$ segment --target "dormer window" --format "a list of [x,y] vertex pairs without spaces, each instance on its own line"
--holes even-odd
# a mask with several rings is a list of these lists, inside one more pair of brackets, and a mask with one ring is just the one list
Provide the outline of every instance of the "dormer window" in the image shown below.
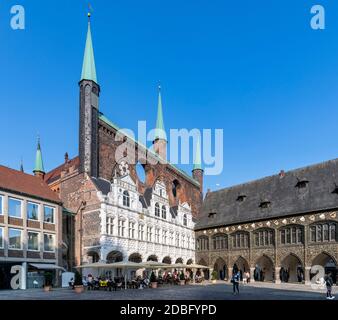
[[271,202],[269,201],[262,201],[259,206],[261,209],[266,209],[270,207],[271,206]]
[[309,182],[309,181],[304,179],[302,180],[298,180],[298,181],[295,187],[299,189],[303,189],[306,188]]
[[214,218],[216,216],[216,212],[210,212],[208,216],[210,218]]
[[238,196],[236,200],[236,201],[241,203],[245,201],[247,197],[246,195],[242,194]]

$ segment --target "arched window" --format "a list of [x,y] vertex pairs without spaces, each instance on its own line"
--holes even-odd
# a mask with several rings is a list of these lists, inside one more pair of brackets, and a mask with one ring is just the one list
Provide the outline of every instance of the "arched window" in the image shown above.
[[303,242],[303,228],[302,226],[292,225],[294,226],[289,226],[285,227],[280,230],[280,238],[281,244],[285,245],[290,244],[302,244]]
[[213,237],[213,249],[216,250],[221,250],[226,249],[228,248],[227,237],[225,234],[219,234],[214,236]]
[[273,230],[269,229],[260,229],[262,230],[257,230],[254,234],[254,243],[256,247],[262,247],[273,246],[274,244],[274,234]]
[[248,248],[249,246],[249,234],[245,232],[238,232],[232,235],[233,244],[233,248]]
[[123,206],[130,207],[130,196],[128,191],[124,191],[123,194]]
[[156,217],[160,217],[160,207],[159,203],[156,203],[155,206],[155,215]]
[[165,219],[166,219],[166,207],[164,206],[162,206],[162,218]]
[[196,250],[198,251],[202,251],[209,250],[209,241],[208,237],[207,237],[201,236],[203,237],[198,238],[196,242]]
[[313,242],[335,242],[337,241],[336,222],[324,222],[322,223],[317,223],[314,225],[310,226],[310,241]]
[[183,219],[183,225],[186,226],[187,226],[187,216],[188,215],[184,214]]

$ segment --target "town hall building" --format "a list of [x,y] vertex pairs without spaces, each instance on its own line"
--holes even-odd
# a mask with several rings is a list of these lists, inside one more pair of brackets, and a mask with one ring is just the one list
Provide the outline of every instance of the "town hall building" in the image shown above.
[[[115,141],[120,128],[102,113],[99,104],[101,88],[97,79],[89,16],[87,37],[81,79],[79,83],[80,92],[79,113],[80,126],[79,133],[79,155],[73,159],[69,159],[67,154],[63,164],[46,174],[45,180],[52,189],[58,193],[67,212],[71,213],[69,224],[74,216],[74,230],[69,234],[65,234],[64,242],[68,243],[69,250],[63,261],[63,266],[69,270],[73,267],[87,263],[100,261],[109,263],[122,261],[143,262],[150,260],[171,264],[176,263],[195,263],[195,237],[194,228],[203,197],[203,174],[199,149],[195,158],[194,169],[191,176],[168,162],[166,158],[167,141],[164,134],[164,126],[161,91],[159,90],[156,132],[152,151],[148,148],[126,135],[122,141]],[[136,165],[130,158],[126,149],[117,159],[117,148],[124,143],[136,146]],[[140,167],[144,171],[145,179],[141,178],[137,172]]]

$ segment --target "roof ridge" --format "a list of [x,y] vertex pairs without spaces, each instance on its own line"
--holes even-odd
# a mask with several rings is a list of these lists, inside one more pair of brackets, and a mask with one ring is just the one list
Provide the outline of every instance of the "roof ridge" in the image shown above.
[[[237,184],[224,188],[217,190],[209,192],[211,193],[217,193],[245,186],[246,185],[253,184],[258,182],[262,182],[279,176],[279,174],[273,174],[275,175],[271,175],[260,178],[255,179],[245,182]],[[314,169],[320,167],[325,167],[323,166],[330,164],[328,163],[338,162],[338,158],[327,160],[326,161],[309,165],[302,167],[289,170],[283,174],[287,175],[308,169]]]

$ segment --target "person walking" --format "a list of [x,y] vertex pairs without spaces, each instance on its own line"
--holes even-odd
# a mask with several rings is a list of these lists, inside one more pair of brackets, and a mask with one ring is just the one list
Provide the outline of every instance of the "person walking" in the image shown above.
[[238,270],[235,274],[234,272],[231,280],[231,281],[233,285],[233,294],[236,295],[236,293],[239,294],[239,289],[240,277],[240,273]]
[[329,272],[328,273],[324,280],[325,280],[325,284],[327,289],[327,291],[326,295],[327,299],[332,300],[336,297],[332,296],[332,289],[333,283],[332,274],[333,273]]

